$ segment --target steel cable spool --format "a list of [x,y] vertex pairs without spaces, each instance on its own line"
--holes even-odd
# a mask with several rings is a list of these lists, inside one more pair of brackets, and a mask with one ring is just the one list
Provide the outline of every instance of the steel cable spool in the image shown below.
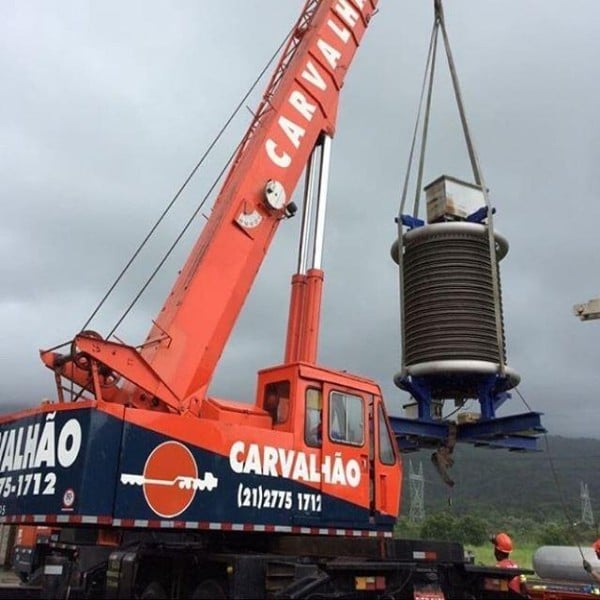
[[[433,390],[433,397],[464,397],[476,394],[481,375],[500,373],[500,357],[506,361],[504,326],[502,321],[502,347],[499,349],[496,325],[496,309],[502,314],[501,297],[496,308],[493,287],[493,276],[487,228],[483,224],[458,221],[435,223],[413,229],[403,235],[403,299],[405,352],[404,361],[407,374],[427,377],[455,376],[456,380],[450,389],[445,384],[444,392]],[[508,253],[508,242],[502,235],[494,233],[496,245],[496,258],[499,262]],[[506,390],[519,383],[519,375],[506,367]],[[398,263],[398,242],[392,248],[392,257]]]

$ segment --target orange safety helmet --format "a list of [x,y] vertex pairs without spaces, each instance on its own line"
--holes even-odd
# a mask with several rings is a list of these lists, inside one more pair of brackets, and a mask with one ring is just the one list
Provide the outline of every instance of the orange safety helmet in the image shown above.
[[497,550],[504,553],[508,553],[512,552],[513,548],[512,540],[506,533],[502,532],[497,534],[492,538],[492,542]]
[[600,553],[600,538],[594,542],[592,546],[593,550],[597,553]]

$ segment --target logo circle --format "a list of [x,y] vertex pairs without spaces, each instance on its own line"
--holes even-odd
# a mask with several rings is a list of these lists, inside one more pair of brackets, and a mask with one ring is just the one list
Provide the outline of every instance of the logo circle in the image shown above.
[[185,485],[183,480],[198,479],[198,471],[196,461],[188,448],[179,442],[173,441],[167,441],[156,447],[148,457],[145,464],[143,473],[144,479],[143,489],[145,498],[149,506],[155,513],[164,518],[173,518],[185,511],[193,501],[196,491],[194,485]]

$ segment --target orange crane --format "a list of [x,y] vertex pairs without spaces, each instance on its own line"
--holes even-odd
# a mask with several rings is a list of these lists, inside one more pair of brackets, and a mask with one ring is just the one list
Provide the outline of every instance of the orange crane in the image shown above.
[[[54,372],[58,401],[0,417],[0,518],[7,523],[59,527],[59,539],[44,556],[42,595],[54,598],[201,598],[312,597],[319,595],[416,598],[499,597],[498,583],[514,576],[509,570],[477,567],[466,562],[460,544],[391,539],[400,506],[402,471],[400,456],[379,386],[369,379],[316,364],[323,274],[321,260],[330,150],[342,85],[357,49],[377,8],[377,0],[307,0],[250,126],[243,139],[207,223],[143,343],[136,347],[83,330],[68,343],[68,352],[41,351],[43,363]],[[293,278],[284,364],[260,370],[254,404],[219,399],[207,394],[213,373],[278,226],[297,212],[292,194],[305,168],[307,176],[297,274]],[[65,397],[68,388],[77,388],[76,399]]]

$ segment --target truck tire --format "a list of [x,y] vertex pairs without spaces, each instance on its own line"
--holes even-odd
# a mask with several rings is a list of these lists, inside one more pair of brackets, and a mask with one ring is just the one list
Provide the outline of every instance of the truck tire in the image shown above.
[[29,573],[25,571],[16,571],[16,574],[20,580],[23,584],[27,584],[29,579]]
[[227,597],[223,588],[219,582],[215,580],[208,579],[199,583],[194,590],[191,597],[191,600],[225,600]]
[[148,584],[143,591],[140,597],[141,600],[168,600],[168,596],[166,591],[160,583],[156,581],[153,581]]

